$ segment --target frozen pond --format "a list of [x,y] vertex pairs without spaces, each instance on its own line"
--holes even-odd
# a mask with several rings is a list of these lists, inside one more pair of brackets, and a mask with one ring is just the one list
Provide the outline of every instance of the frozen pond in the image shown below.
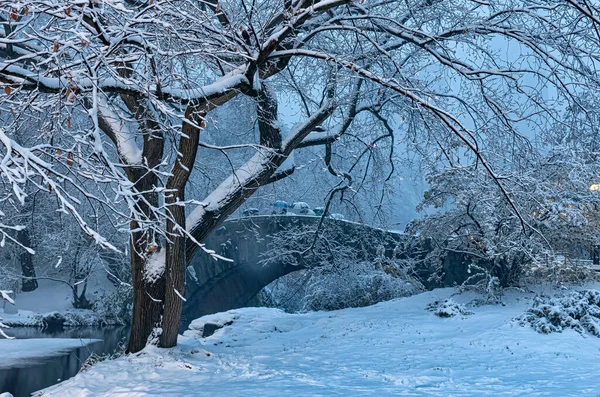
[[28,396],[33,392],[52,385],[75,375],[88,357],[92,354],[103,354],[113,352],[128,333],[127,327],[83,328],[68,328],[57,330],[44,330],[39,328],[23,327],[8,329],[6,333],[17,338],[10,340],[0,339],[0,392],[11,392],[15,397]]

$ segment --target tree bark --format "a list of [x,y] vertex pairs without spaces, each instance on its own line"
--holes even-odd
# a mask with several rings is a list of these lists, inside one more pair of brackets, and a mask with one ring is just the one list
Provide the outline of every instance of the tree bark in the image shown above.
[[162,326],[163,330],[160,340],[161,347],[172,347],[176,345],[180,323],[185,292],[186,249],[186,236],[184,232],[186,225],[184,206],[178,203],[185,200],[185,186],[188,180],[195,161],[199,143],[200,129],[195,126],[201,122],[200,117],[205,115],[197,112],[191,105],[186,110],[186,119],[193,121],[195,125],[184,122],[182,129],[182,134],[179,142],[178,155],[167,183],[167,191],[175,191],[165,198],[169,217],[167,223],[167,231],[170,241],[167,246],[165,269],[165,275],[166,283],[164,313]]
[[[38,288],[38,283],[36,277],[32,254],[23,249],[20,255],[20,260],[22,275],[22,292],[29,292]],[[25,247],[31,247],[31,242],[30,234],[28,228],[17,231],[17,241]]]
[[[156,239],[152,230],[140,231],[140,225],[133,220],[130,224],[131,233],[130,242],[130,248],[133,295],[133,309],[130,336],[127,352],[132,353],[138,352],[145,347],[156,328],[160,326],[163,310],[165,287],[164,275],[156,280],[151,281],[146,279],[146,266],[149,256],[157,249],[155,245],[159,243]],[[137,190],[141,192],[151,192],[154,187],[158,186],[158,175],[153,171],[163,159],[164,143],[162,132],[157,122],[153,119],[148,107],[149,105],[139,98],[123,95],[122,98],[130,111],[137,119],[144,134],[142,157],[147,167],[132,167],[127,169],[129,180],[134,183]],[[139,210],[149,218],[154,218],[150,206],[158,207],[159,202],[158,193],[145,193],[144,198],[148,201],[139,200]]]
[[[140,233],[135,233],[132,237],[130,242],[131,252],[132,283],[133,289],[133,310],[130,337],[127,349],[127,353],[134,353],[143,349],[147,344],[155,328],[160,325],[164,296],[164,278],[160,278],[154,282],[147,282],[144,276],[145,272],[146,258],[139,253],[144,253],[148,242],[139,240]],[[132,229],[136,228],[132,224]]]
[[[166,348],[175,346],[177,343],[178,333],[181,317],[185,292],[185,271],[186,267],[185,250],[185,237],[178,228],[185,227],[185,214],[184,207],[179,205],[174,205],[168,209],[173,220],[168,220],[167,231],[171,235],[172,242],[168,244],[166,250],[165,299],[162,324],[162,333],[160,337],[160,346]],[[168,203],[173,204],[176,200],[170,199]]]

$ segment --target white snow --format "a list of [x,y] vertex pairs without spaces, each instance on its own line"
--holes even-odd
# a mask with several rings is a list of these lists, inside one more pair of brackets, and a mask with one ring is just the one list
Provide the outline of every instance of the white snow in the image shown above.
[[151,254],[147,261],[145,269],[145,279],[149,282],[153,282],[157,280],[164,274],[166,263],[166,250],[162,249],[161,251],[157,251]]
[[180,99],[188,100],[208,97],[223,93],[228,90],[233,89],[242,84],[249,84],[249,81],[243,73],[245,69],[239,68],[220,78],[211,84],[201,87],[193,89],[184,89],[169,87],[162,88],[163,93]]
[[[523,327],[513,320],[530,306],[533,294],[514,293],[504,299],[506,305],[472,307],[473,315],[441,318],[426,309],[428,304],[450,298],[454,290],[442,289],[363,308],[303,314],[287,314],[279,310],[266,308],[247,308],[205,317],[195,322],[176,348],[165,350],[149,347],[139,354],[99,363],[90,370],[45,391],[44,396],[198,396],[281,396],[285,395],[312,396],[350,395],[463,396],[596,396],[600,390],[600,379],[595,371],[600,354],[600,338],[582,336],[569,328],[561,333],[541,334],[529,327]],[[234,321],[205,339],[201,337],[204,323],[224,324]],[[462,294],[451,298],[459,304],[464,304],[475,296]]]
[[36,326],[40,324],[42,320],[40,314],[32,311],[26,310],[19,310],[18,313],[7,313],[3,312],[0,316],[5,324],[11,327],[18,326]]
[[273,154],[270,150],[264,149],[259,149],[244,165],[240,167],[231,175],[226,179],[211,193],[203,200],[208,205],[196,207],[186,218],[186,230],[190,231],[201,222],[206,212],[216,210],[228,200],[237,189],[247,184],[247,182],[258,176],[260,172],[264,170],[272,160]]
[[138,146],[135,140],[135,135],[128,127],[128,126],[118,114],[107,104],[105,99],[99,99],[98,104],[98,112],[100,117],[103,117],[107,124],[109,124],[112,132],[115,136],[119,154],[124,161],[131,165],[138,165],[142,163],[142,151]]
[[[38,280],[38,287],[35,291],[18,293],[15,298],[15,302],[19,311],[32,311],[40,313],[55,311],[65,311],[72,308],[72,301],[73,297],[71,288],[66,284],[49,280]],[[93,294],[93,291],[101,288],[100,281],[95,279],[89,281],[90,294]]]

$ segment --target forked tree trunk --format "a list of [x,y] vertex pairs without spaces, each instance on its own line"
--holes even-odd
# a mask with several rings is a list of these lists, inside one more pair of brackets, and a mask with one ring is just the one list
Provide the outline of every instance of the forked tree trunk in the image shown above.
[[[149,233],[143,236],[138,232],[132,233],[131,253],[134,302],[131,331],[128,352],[136,352],[144,348],[154,329],[158,327],[162,328],[159,341],[161,347],[171,347],[176,345],[185,291],[185,270],[186,266],[185,249],[186,236],[182,232],[185,227],[185,208],[176,201],[184,201],[184,189],[195,161],[199,140],[200,129],[184,121],[178,149],[178,155],[166,185],[168,195],[164,198],[168,213],[165,261],[165,271],[162,277],[154,282],[150,282],[144,278],[149,245],[157,242],[149,240]],[[162,146],[155,143],[159,138],[146,138],[144,145],[144,156],[150,165],[157,166],[162,157]],[[139,191],[150,191],[157,183],[157,177],[151,172],[142,177],[133,173],[129,176],[139,187]],[[195,113],[193,106],[188,106],[185,116],[189,120],[194,120],[200,125],[199,114]],[[147,201],[158,207],[158,197],[154,194]],[[138,225],[132,221],[131,230],[137,230]],[[149,209],[145,208],[145,213],[150,214]]]
[[[283,147],[277,120],[277,109],[275,97],[263,92],[259,124],[261,143],[271,147],[256,154],[263,164],[255,164],[256,158],[250,160],[244,172],[249,174],[240,179],[224,182],[227,195],[219,200],[217,208],[205,209],[201,220],[188,231],[195,241],[188,241],[185,232],[184,189],[194,165],[199,142],[201,122],[207,111],[229,100],[234,94],[226,93],[219,99],[213,98],[210,104],[205,103],[201,106],[188,105],[175,161],[166,185],[165,202],[168,214],[164,277],[150,285],[144,280],[145,262],[144,247],[148,246],[149,240],[144,245],[138,231],[132,234],[132,257],[132,273],[134,293],[134,305],[131,334],[128,352],[136,352],[144,348],[154,327],[161,326],[160,347],[171,347],[176,345],[185,291],[185,273],[186,265],[198,248],[196,242],[200,242],[261,186],[269,183],[274,173],[283,162],[311,131],[329,117],[335,109],[334,103],[327,103],[295,130],[292,139]],[[163,151],[153,150],[149,145],[152,141],[146,135],[143,156],[151,167],[157,167]],[[150,184],[150,177],[137,178],[130,173],[130,179],[139,187],[138,191],[151,191],[157,181],[155,176]],[[158,199],[154,196],[151,201],[158,207]],[[131,223],[131,231],[137,230],[137,224]]]

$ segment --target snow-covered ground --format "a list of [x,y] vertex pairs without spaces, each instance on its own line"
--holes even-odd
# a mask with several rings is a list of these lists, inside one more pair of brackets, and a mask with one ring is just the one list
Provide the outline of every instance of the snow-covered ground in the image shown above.
[[39,312],[63,311],[68,309],[72,309],[72,291],[68,285],[50,280],[38,280],[39,287],[35,290],[30,292],[22,292],[16,295],[15,300],[15,304],[19,310]]
[[[600,380],[597,372],[600,356],[600,338],[580,334],[570,329],[561,333],[541,334],[512,320],[528,308],[534,294],[514,293],[504,299],[507,306],[497,305],[468,308],[473,314],[442,319],[425,308],[431,303],[450,297],[454,291],[445,288],[364,308],[302,314],[287,314],[275,309],[247,308],[205,317],[195,322],[176,348],[167,350],[150,347],[141,353],[97,364],[90,370],[44,391],[44,396],[197,396],[281,396],[378,395],[435,396],[600,396]],[[202,326],[206,321],[214,323],[233,323],[202,339]],[[464,303],[474,297],[463,294],[452,299]]]

